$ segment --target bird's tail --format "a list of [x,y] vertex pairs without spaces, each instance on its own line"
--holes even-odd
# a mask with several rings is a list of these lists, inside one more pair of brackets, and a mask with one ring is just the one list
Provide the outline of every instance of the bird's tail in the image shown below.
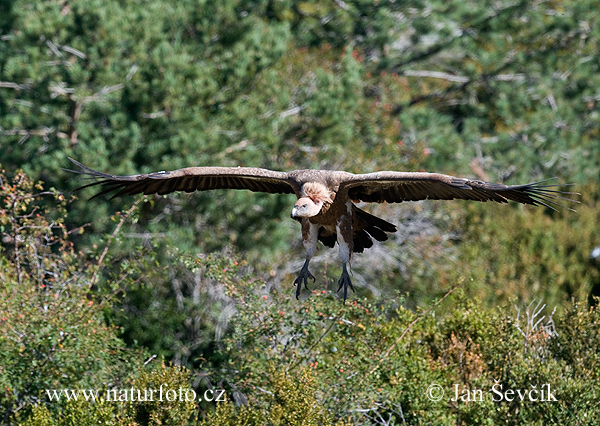
[[[362,253],[365,248],[370,248],[373,244],[372,237],[378,241],[386,241],[388,238],[387,233],[396,232],[396,226],[388,222],[354,206],[354,218],[353,229],[354,233],[353,244],[353,252],[357,252]],[[323,226],[319,231],[318,239],[326,246],[333,248],[337,241],[337,234],[328,232]]]
[[[381,230],[389,233],[396,232],[397,229],[395,225],[371,214],[355,206],[355,213],[357,218],[361,221],[365,222],[370,226],[381,229]],[[383,240],[377,240],[380,241],[385,241]]]
[[387,233],[391,233],[397,230],[396,226],[359,208],[355,207],[355,212],[354,210],[356,220],[354,226],[354,243],[353,252],[363,252],[365,248],[370,248],[373,244],[372,238],[374,238],[378,241],[386,241],[388,237]]

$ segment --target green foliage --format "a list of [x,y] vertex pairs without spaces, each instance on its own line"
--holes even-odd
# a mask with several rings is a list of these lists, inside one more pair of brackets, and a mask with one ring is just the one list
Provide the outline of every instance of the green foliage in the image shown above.
[[[599,114],[598,110],[600,17],[596,0],[476,2],[472,0],[385,2],[367,0],[118,2],[114,1],[0,1],[0,162],[13,174],[19,169],[65,192],[82,184],[63,171],[69,155],[99,170],[122,174],[167,170],[192,165],[258,166],[283,170],[318,167],[358,172],[380,170],[430,170],[513,184],[556,176],[585,195],[577,213],[556,214],[545,209],[466,204],[443,207],[425,203],[408,208],[379,207],[385,218],[395,215],[401,228],[387,243],[353,259],[357,286],[356,304],[341,305],[327,293],[339,270],[314,260],[312,267],[320,290],[299,306],[288,293],[300,248],[297,225],[287,218],[294,197],[230,192],[152,197],[130,211],[131,197],[107,202],[100,199],[64,204],[59,194],[30,197],[37,189],[20,173],[15,184],[3,182],[0,272],[0,404],[6,417],[19,408],[24,420],[46,386],[78,386],[132,380],[124,371],[138,370],[139,349],[202,370],[210,368],[236,392],[239,385],[249,396],[250,408],[221,407],[217,418],[226,423],[242,411],[251,419],[274,419],[274,403],[251,386],[269,387],[271,393],[296,385],[307,390],[308,410],[316,400],[336,419],[377,422],[455,424],[586,423],[584,411],[598,396],[588,377],[597,378],[597,358],[593,352],[598,313],[570,305],[598,293],[600,267],[588,254],[598,245]],[[496,377],[506,386],[529,388],[548,380],[561,396],[558,404],[431,403],[424,395],[429,382],[489,388]],[[30,420],[49,423],[144,422],[136,416],[147,408],[71,405],[58,409],[41,401]],[[558,308],[553,320],[558,333],[521,333],[504,305],[529,303],[536,298]],[[427,307],[455,283],[462,282],[466,296],[482,302],[474,306],[456,299],[437,308],[438,316],[424,316],[392,347],[417,317],[408,308]],[[188,408],[174,408],[157,422],[184,418]],[[286,296],[264,290],[261,279],[286,290]],[[312,368],[297,378],[290,370]],[[373,288],[383,292],[386,303],[380,302]],[[271,379],[284,370],[281,384]],[[397,289],[409,291],[399,300]]]
[[[196,403],[189,393],[185,393],[190,390],[191,374],[187,369],[176,366],[167,367],[164,363],[150,370],[141,370],[131,382],[131,388],[140,390],[151,389],[156,390],[163,387],[165,395],[168,391],[173,391],[179,396],[170,400],[166,396],[162,401],[155,397],[151,400],[130,402],[124,407],[119,406],[125,413],[119,415],[124,419],[135,419],[136,423],[143,425],[180,425],[187,424],[195,413],[196,409]],[[179,395],[184,395],[180,400]]]
[[[54,402],[50,410],[47,405],[35,405],[30,416],[17,423],[22,426],[43,426],[50,425],[67,426],[76,425],[80,426],[105,425],[160,425],[171,426],[188,424],[196,409],[195,402],[176,399],[170,402],[166,397],[161,401],[157,400],[159,395],[155,395],[155,399],[151,401],[131,401],[109,400],[101,398],[92,402],[82,397],[68,400],[64,398],[59,402]],[[125,390],[141,390],[141,396],[145,398],[144,390],[158,390],[162,386],[164,392],[174,391],[178,393],[180,389],[189,390],[189,372],[179,367],[168,367],[163,364],[151,371],[141,370],[138,377],[127,383]],[[123,396],[123,391],[112,393],[118,397]],[[19,420],[25,416],[17,415],[15,419]],[[106,391],[102,390],[99,395],[106,395]],[[133,392],[134,398],[139,395]]]
[[[78,254],[73,251],[60,213],[64,211],[64,197],[55,193],[40,191],[41,187],[21,173],[16,176],[13,184],[0,174],[2,206],[0,210],[0,223],[3,241],[8,247],[4,249],[0,261],[0,336],[0,356],[2,363],[0,370],[0,404],[4,417],[35,400],[46,389],[78,385],[87,386],[107,380],[119,371],[115,359],[121,356],[123,346],[116,336],[116,330],[103,322],[102,303],[89,290],[89,268],[83,267]],[[38,198],[53,196],[57,204],[51,215],[39,205]],[[52,222],[45,215],[59,217]]]
[[[239,314],[230,321],[234,332],[222,341],[221,349],[229,360],[227,370],[213,371],[214,379],[227,382],[246,395],[251,408],[259,407],[276,396],[282,379],[272,372],[273,367],[289,376],[303,366],[309,367],[316,378],[317,390],[322,396],[322,404],[337,419],[351,419],[352,424],[376,424],[376,419],[413,424],[542,424],[574,423],[587,424],[599,413],[595,401],[599,390],[590,384],[600,372],[600,364],[594,348],[600,318],[596,309],[575,305],[557,314],[540,305],[523,307],[515,312],[510,309],[485,310],[459,293],[454,301],[456,308],[449,315],[438,317],[429,311],[419,315],[391,305],[402,301],[398,297],[378,306],[362,299],[346,305],[320,292],[315,292],[300,305],[288,298],[277,293],[261,296],[244,285],[234,289],[240,301]],[[503,392],[509,390],[534,391],[531,397],[542,401],[521,400]],[[439,401],[432,401],[428,396],[429,385],[440,385],[446,393]],[[225,406],[218,410],[215,418],[230,419],[233,415],[232,406]],[[482,390],[481,399],[466,401],[464,390]],[[235,413],[250,418],[246,408]],[[238,424],[229,420],[221,420],[226,424]]]
[[[196,410],[195,402],[104,402],[92,403],[86,400],[52,400],[52,391],[122,388],[158,389],[160,385],[175,389],[190,387],[190,374],[185,369],[164,366],[144,369],[142,362],[144,355],[141,351],[129,352],[119,338],[118,327],[107,325],[104,314],[110,307],[120,289],[117,285],[102,287],[103,291],[94,291],[94,281],[99,265],[74,250],[70,235],[64,224],[66,199],[58,193],[43,190],[42,185],[33,183],[24,173],[20,173],[11,181],[0,173],[0,228],[3,244],[0,260],[0,392],[0,413],[4,422],[12,418],[20,424],[42,425],[47,424],[75,425],[110,424],[184,424]],[[120,275],[115,281],[129,286],[140,270],[121,262]],[[52,210],[39,200],[43,197],[52,197],[55,202]]]
[[[121,174],[171,169],[191,165],[249,165],[280,169],[320,167],[355,171],[427,169],[513,183],[555,176],[566,182],[590,182],[593,193],[599,174],[597,90],[599,73],[593,57],[600,33],[593,0],[537,3],[503,1],[493,4],[469,1],[374,2],[358,0],[339,2],[291,1],[152,2],[148,4],[75,0],[66,5],[59,2],[3,2],[8,22],[4,22],[0,48],[0,163],[46,178],[51,186],[67,190],[82,184],[59,169],[68,166],[69,155],[95,168]],[[135,224],[124,224],[125,237],[116,248],[128,255],[141,245],[175,246],[183,252],[213,253],[234,246],[264,280],[275,275],[280,282],[296,254],[288,242],[297,239],[298,227],[286,217],[294,197],[217,190],[212,193],[153,197],[141,206]],[[367,268],[362,274],[370,279],[381,276],[382,289],[402,282],[414,307],[440,287],[436,281],[456,281],[436,258],[424,259],[424,247],[443,247],[429,252],[445,256],[453,235],[435,228],[430,235],[405,248],[402,236],[387,246],[387,252],[398,253],[397,264],[386,270]],[[67,223],[68,228],[90,223],[90,229],[76,241],[82,247],[96,246],[113,225],[102,219],[132,204],[131,197],[118,200],[74,203],[66,206],[77,223]],[[457,270],[479,269],[472,277],[481,288],[489,282],[475,255],[492,251],[475,240],[482,230],[468,224],[485,222],[493,207],[485,206],[454,220],[467,226],[473,235],[458,235],[469,244]],[[588,270],[576,273],[582,280],[565,277],[585,255],[581,250],[564,260],[547,253],[543,260],[553,263],[570,262],[558,284],[542,297],[551,302],[583,297],[595,275]],[[154,292],[144,289],[132,295],[129,306],[150,312],[144,301],[169,294],[175,270],[153,277]],[[158,248],[156,260],[163,266],[172,262],[171,250]],[[138,335],[140,341],[171,357],[174,351]],[[571,234],[574,240],[590,241],[587,235]],[[545,286],[546,279],[540,275],[533,287]],[[498,289],[515,288],[503,282],[493,283]],[[515,216],[512,227],[529,223]],[[544,248],[561,240],[547,237]],[[151,316],[138,321],[149,325],[155,322]],[[590,226],[573,222],[573,230]],[[506,240],[505,250],[518,243]],[[507,277],[524,274],[501,271]]]
[[[406,310],[404,297],[399,295],[382,300],[359,298],[343,304],[327,290],[314,290],[299,302],[288,294],[263,289],[264,283],[244,273],[248,265],[229,254],[196,257],[173,255],[190,274],[204,278],[207,291],[222,293],[223,310],[210,347],[196,348],[195,371],[159,364],[141,365],[147,354],[127,352],[114,327],[106,324],[104,313],[125,300],[114,297],[123,289],[138,289],[136,282],[154,277],[155,262],[134,262],[135,257],[153,260],[152,253],[131,253],[131,258],[113,257],[103,250],[97,261],[74,251],[61,220],[49,222],[48,217],[61,212],[48,212],[39,200],[42,188],[20,173],[12,183],[1,175],[3,202],[0,218],[5,246],[1,266],[0,327],[4,338],[0,340],[0,383],[4,391],[0,399],[5,422],[27,425],[78,425],[105,424],[160,425],[201,424],[376,424],[382,422],[420,424],[588,424],[600,414],[596,402],[600,395],[594,383],[600,376],[599,338],[600,322],[599,310],[579,304],[551,310],[541,303],[489,309],[479,298],[469,299],[462,288],[422,312]],[[212,404],[189,399],[143,400],[129,396],[129,390],[163,389],[186,395],[196,374],[204,379],[194,390],[217,383],[226,390],[227,402]],[[67,389],[79,393],[97,389],[100,396],[113,392],[111,399],[55,399],[47,391]],[[103,261],[112,264],[105,276],[121,284],[94,283]],[[168,321],[155,318],[169,336],[181,317]],[[445,392],[440,399],[432,400],[431,385]],[[119,243],[115,231],[106,241],[107,248]],[[116,217],[118,231],[130,213]],[[58,207],[65,201],[56,193]]]
[[469,288],[473,296],[490,304],[506,302],[515,298],[523,302],[541,298],[550,305],[568,306],[571,300],[584,301],[592,291],[593,285],[600,280],[600,271],[590,255],[600,236],[597,224],[600,219],[597,198],[594,188],[584,187],[580,205],[571,205],[577,209],[577,213],[565,212],[549,215],[542,209],[494,209],[482,213],[484,206],[472,205],[465,206],[466,215],[457,226],[464,231],[458,243],[460,254],[454,268],[447,270],[447,278],[450,282],[462,276],[470,278]]
[[208,415],[199,425],[220,425],[224,426],[245,425],[300,425],[344,425],[344,422],[333,422],[330,415],[321,404],[325,396],[317,399],[315,395],[319,389],[315,375],[309,368],[305,368],[296,373],[287,374],[282,371],[270,371],[268,377],[270,381],[269,388],[273,391],[267,391],[266,395],[255,405],[242,406],[236,409],[233,403],[229,402],[218,404],[216,411]]
[[44,405],[37,405],[32,410],[32,414],[26,418],[22,414],[18,414],[16,418],[18,424],[22,426],[53,426],[57,425],[64,426],[79,425],[84,426],[101,424],[109,426],[123,424],[118,422],[111,406],[110,402],[100,402],[92,403],[83,400],[79,401],[70,401],[64,404],[64,408],[58,414],[53,412]]
[[[599,73],[592,57],[599,34],[594,2],[501,2],[497,4],[457,1],[407,2],[252,2],[229,0],[217,3],[153,1],[147,5],[116,2],[5,2],[7,20],[0,50],[0,122],[3,148],[0,163],[22,167],[37,177],[44,175],[51,186],[73,189],[76,185],[58,168],[67,166],[70,155],[96,168],[117,173],[147,172],[198,164],[249,165],[286,169],[318,166],[351,170],[429,169],[501,180],[522,181],[557,175],[569,181],[598,180],[598,160],[596,94]],[[184,198],[170,197],[145,208],[138,225],[146,232],[168,232],[182,249],[220,250],[230,242],[248,253],[248,259],[268,265],[288,248],[271,241],[286,241],[291,233],[278,212],[290,201],[285,197],[222,193]],[[69,206],[82,221],[91,222],[100,235],[107,226],[93,220],[118,210],[131,201],[127,200]],[[177,200],[186,200],[175,210],[168,207]],[[194,223],[195,233],[184,230]]]

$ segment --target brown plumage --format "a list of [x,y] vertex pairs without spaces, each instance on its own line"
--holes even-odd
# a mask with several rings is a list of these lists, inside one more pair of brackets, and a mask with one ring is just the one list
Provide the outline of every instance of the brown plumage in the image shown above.
[[344,288],[344,301],[347,296],[347,287],[353,288],[347,269],[352,252],[362,252],[373,245],[373,238],[380,242],[388,239],[387,233],[396,232],[395,226],[356,207],[355,202],[399,203],[404,201],[461,199],[486,202],[491,201],[502,203],[513,201],[525,204],[542,205],[554,210],[558,207],[570,208],[563,205],[559,201],[579,202],[566,197],[578,193],[557,191],[557,185],[547,184],[543,181],[520,185],[504,185],[460,178],[437,173],[384,171],[364,174],[354,174],[342,171],[314,170],[297,170],[289,172],[281,172],[258,168],[238,167],[192,167],[172,171],[126,176],[117,176],[95,171],[70,158],[82,170],[73,172],[100,179],[77,189],[100,185],[102,190],[91,198],[116,191],[112,198],[123,195],[156,194],[162,195],[178,191],[190,192],[217,189],[245,189],[256,192],[295,194],[299,198],[292,211],[292,217],[301,223],[303,242],[306,252],[306,261],[295,281],[297,298],[303,282],[305,287],[309,278],[315,279],[308,269],[309,262],[316,250],[317,240],[332,248],[338,243],[343,270],[338,289]]

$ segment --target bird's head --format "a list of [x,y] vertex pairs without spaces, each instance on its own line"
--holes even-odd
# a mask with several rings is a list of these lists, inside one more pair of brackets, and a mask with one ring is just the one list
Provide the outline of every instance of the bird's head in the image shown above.
[[301,217],[311,217],[316,216],[320,212],[324,202],[318,200],[314,202],[312,199],[305,197],[307,198],[301,198],[297,200],[291,214],[291,218]]

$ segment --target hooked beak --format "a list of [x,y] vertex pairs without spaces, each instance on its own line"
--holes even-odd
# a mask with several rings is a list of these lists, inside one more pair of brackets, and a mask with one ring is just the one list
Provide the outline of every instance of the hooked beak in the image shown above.
[[298,206],[294,206],[292,210],[291,217],[294,218],[297,216],[298,210]]

